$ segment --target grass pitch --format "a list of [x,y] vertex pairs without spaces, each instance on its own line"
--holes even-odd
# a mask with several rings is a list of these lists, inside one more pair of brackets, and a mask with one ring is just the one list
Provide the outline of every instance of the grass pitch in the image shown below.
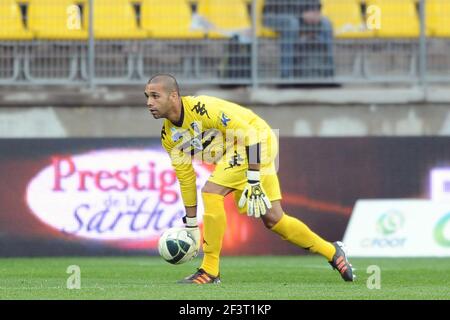
[[[180,285],[175,282],[195,271],[201,261],[199,257],[190,263],[176,266],[168,264],[158,257],[101,257],[89,258],[81,257],[59,258],[0,258],[0,299],[102,299],[194,300],[252,300],[349,299],[450,299],[450,258],[368,259],[350,259],[356,269],[357,281],[353,283],[347,283],[343,281],[337,271],[333,271],[323,258],[316,256],[300,256],[296,257],[276,256],[260,256],[258,257],[223,257],[221,261],[221,273],[222,283],[218,285]],[[73,275],[67,272],[70,265],[80,266],[81,289],[67,289],[67,279]],[[367,283],[373,283],[375,275],[367,272],[370,265],[377,265],[380,269],[381,289],[369,289]]]

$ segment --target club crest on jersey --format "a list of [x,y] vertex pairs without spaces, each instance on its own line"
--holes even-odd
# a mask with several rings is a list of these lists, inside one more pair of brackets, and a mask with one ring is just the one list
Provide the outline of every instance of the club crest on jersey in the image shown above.
[[221,118],[220,118],[222,125],[226,127],[228,124],[228,123],[231,119],[227,117],[227,116],[223,111],[221,114]]
[[176,142],[182,138],[183,137],[183,133],[179,132],[176,128],[172,127],[171,128],[171,136],[173,141]]

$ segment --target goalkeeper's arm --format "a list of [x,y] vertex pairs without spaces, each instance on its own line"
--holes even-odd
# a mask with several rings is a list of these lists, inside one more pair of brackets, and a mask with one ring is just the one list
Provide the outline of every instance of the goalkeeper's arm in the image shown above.
[[197,246],[197,251],[200,247],[200,231],[198,226],[197,217],[197,206],[185,206],[186,214],[187,215],[183,218],[183,222],[185,223],[186,230],[191,234],[195,241]]

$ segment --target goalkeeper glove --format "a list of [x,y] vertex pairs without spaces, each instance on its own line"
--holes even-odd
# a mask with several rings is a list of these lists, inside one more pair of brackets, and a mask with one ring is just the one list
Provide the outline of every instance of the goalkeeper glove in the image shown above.
[[197,250],[201,249],[200,248],[200,231],[197,222],[197,218],[195,217],[191,217],[185,216],[184,218],[183,216],[183,221],[186,225],[185,229],[194,239],[195,241]]
[[272,206],[268,198],[265,193],[260,181],[260,172],[253,170],[247,170],[247,177],[248,181],[242,194],[238,204],[240,208],[244,207],[248,200],[247,211],[248,216],[253,216],[258,219],[261,215],[265,215]]

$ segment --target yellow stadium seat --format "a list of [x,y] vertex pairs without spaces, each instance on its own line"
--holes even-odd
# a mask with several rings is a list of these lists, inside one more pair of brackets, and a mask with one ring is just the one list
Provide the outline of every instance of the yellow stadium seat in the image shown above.
[[426,16],[427,34],[431,36],[440,37],[450,37],[450,1],[446,0],[426,0]]
[[247,35],[251,35],[251,22],[246,3],[242,0],[198,0],[198,14],[206,18],[213,26],[215,31],[208,32],[208,36],[211,38],[226,38],[236,33],[243,32]]
[[278,36],[278,33],[272,29],[263,25],[263,16],[264,4],[264,0],[257,0],[256,4],[257,6],[257,18],[256,16],[257,24],[257,35],[263,37],[273,38]]
[[361,11],[360,2],[357,0],[321,0],[322,6],[322,14],[330,19],[333,26],[334,35],[338,38],[364,38],[371,37],[375,34],[372,30],[368,30]]
[[[261,37],[273,38],[278,36],[277,32],[272,29],[263,25],[263,13],[265,1],[263,0],[256,0],[256,10],[257,34],[260,38]],[[242,0],[248,5],[252,5],[253,0]],[[250,15],[250,20],[251,22],[252,18]]]
[[202,31],[197,31],[191,30],[192,22],[192,14],[190,6],[187,0],[173,0],[169,1],[153,0],[143,0],[141,4],[141,22],[142,28],[150,32],[150,37],[154,38],[177,39],[198,39],[204,37],[205,33]]
[[379,28],[375,28],[375,35],[378,37],[401,38],[405,38],[418,37],[420,33],[420,28],[419,17],[415,5],[414,0],[367,0],[366,4],[368,8],[371,6],[375,6],[375,10],[380,10],[380,16],[379,14],[380,21]]
[[80,7],[76,5],[77,1],[75,0],[29,0],[28,15],[28,28],[33,31],[38,39],[50,39],[73,40],[85,40],[88,36],[86,25],[82,20]]
[[18,4],[13,0],[0,0],[0,40],[23,40],[30,39],[34,36],[30,31],[26,30],[22,21],[22,16]]
[[[94,34],[96,39],[107,39],[111,40],[118,39],[122,40],[125,39],[139,39],[148,38],[149,32],[138,27],[136,14],[132,5],[132,1],[128,0],[94,0]],[[88,15],[89,8],[86,5],[86,15]]]

